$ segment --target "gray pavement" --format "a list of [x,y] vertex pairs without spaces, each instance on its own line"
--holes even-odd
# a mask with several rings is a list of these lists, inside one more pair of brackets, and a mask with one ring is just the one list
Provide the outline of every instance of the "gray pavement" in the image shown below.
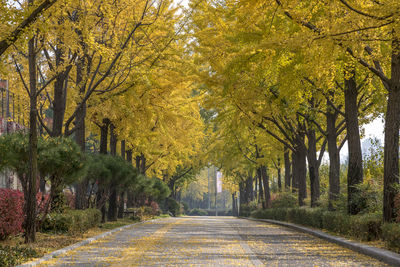
[[123,230],[70,251],[46,262],[42,262],[40,266],[311,266],[388,266],[383,263],[371,258],[322,240],[318,238],[283,227],[262,222],[252,221],[230,217],[184,217],[180,218],[171,218],[134,225]]

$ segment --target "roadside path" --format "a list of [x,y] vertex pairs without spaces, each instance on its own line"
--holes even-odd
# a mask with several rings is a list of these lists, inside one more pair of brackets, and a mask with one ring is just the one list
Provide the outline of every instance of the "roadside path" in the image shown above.
[[282,227],[265,223],[227,217],[183,217],[163,219],[136,225],[71,251],[43,263],[39,266],[311,266],[388,266],[383,263],[371,258],[311,236]]

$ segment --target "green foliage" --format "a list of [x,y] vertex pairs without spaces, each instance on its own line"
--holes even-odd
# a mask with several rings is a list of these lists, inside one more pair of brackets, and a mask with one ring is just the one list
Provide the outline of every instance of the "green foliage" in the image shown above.
[[276,194],[272,200],[271,201],[272,208],[290,208],[297,207],[298,205],[298,200],[296,194],[289,192],[281,192],[283,193]]
[[5,246],[0,246],[0,266],[7,267],[15,266],[21,263],[27,259],[30,258],[38,257],[38,253],[33,249],[28,247],[27,248],[23,247],[15,246],[17,247]]
[[201,209],[195,209],[197,208],[190,210],[188,213],[188,215],[193,216],[207,216],[208,214],[209,213],[205,210]]
[[41,148],[39,152],[38,164],[39,170],[42,175],[46,175],[51,177],[55,177],[62,178],[64,184],[71,184],[77,181],[79,171],[83,169],[84,165],[84,155],[81,151],[78,145],[71,139],[63,137],[56,137],[54,138],[50,138],[42,141]]
[[181,206],[176,200],[171,197],[168,197],[165,201],[165,202],[162,206],[163,212],[167,213],[170,212],[174,217],[178,216],[182,214],[181,207]]
[[[43,177],[53,177],[58,179],[58,183],[65,184],[71,184],[76,181],[80,170],[82,170],[84,166],[84,156],[74,141],[68,138],[60,137],[46,139],[40,138],[38,140],[38,166],[40,173]],[[0,146],[2,148],[2,157],[0,160],[0,166],[4,168],[6,167],[11,169],[17,173],[20,179],[28,173],[29,153],[29,142],[28,135],[23,132],[17,132],[12,134],[2,135],[0,138]]]
[[323,217],[322,228],[327,230],[341,234],[351,234],[349,230],[350,220],[350,216],[343,214],[339,212],[331,212],[327,211],[329,212],[324,212]]
[[383,239],[386,243],[389,248],[392,249],[398,253],[400,253],[400,224],[398,223],[392,223],[388,224],[384,224],[382,227],[382,233]]
[[257,203],[258,202],[254,201],[247,204],[244,204],[240,205],[239,214],[241,216],[246,217],[250,216],[250,214],[258,208]]
[[93,227],[97,226],[100,222],[101,218],[101,214],[99,210],[95,209],[88,209],[84,210],[67,210],[62,213],[51,213],[47,215],[41,226],[41,231],[45,232],[66,233],[76,233],[83,232]]
[[[352,236],[365,241],[377,240],[386,234],[383,231],[392,231],[395,236],[396,226],[390,226],[385,230],[382,226],[382,215],[378,213],[370,214],[364,214],[352,216],[338,212],[325,211],[323,208],[306,208],[302,207],[300,208],[279,208],[262,210],[260,209],[252,212],[251,217],[263,219],[269,219],[282,221],[286,221],[306,226],[323,229],[340,234]],[[388,237],[393,244],[397,242]]]
[[349,233],[354,236],[362,240],[366,241],[377,240],[382,237],[382,214],[377,213],[373,214],[368,214],[352,216],[350,218],[350,226]]
[[152,178],[152,185],[150,195],[152,198],[158,202],[160,202],[169,196],[171,192],[167,185],[161,180],[157,178]]

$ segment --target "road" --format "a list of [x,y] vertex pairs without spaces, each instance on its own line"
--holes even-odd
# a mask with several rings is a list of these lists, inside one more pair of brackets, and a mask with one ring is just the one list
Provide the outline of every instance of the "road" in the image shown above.
[[163,219],[134,225],[122,231],[85,245],[44,263],[39,266],[311,266],[386,266],[385,264],[376,260],[311,236],[282,227],[269,224],[230,217],[183,217]]

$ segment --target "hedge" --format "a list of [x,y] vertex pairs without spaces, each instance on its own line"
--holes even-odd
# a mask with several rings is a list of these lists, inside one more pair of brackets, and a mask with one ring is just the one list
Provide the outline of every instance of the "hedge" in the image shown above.
[[389,248],[398,252],[400,251],[400,223],[384,224],[382,222],[382,214],[372,214],[356,215],[352,216],[338,212],[327,211],[320,208],[303,208],[287,208],[275,209],[257,210],[251,213],[251,217],[262,219],[269,219],[289,222],[302,225],[326,230],[343,235],[353,236],[364,241],[369,241],[383,239]]
[[51,213],[47,215],[41,226],[41,231],[44,232],[69,233],[74,233],[83,232],[91,228],[96,226],[100,223],[101,219],[101,212],[97,209],[87,209],[85,210],[67,210],[62,213]]

